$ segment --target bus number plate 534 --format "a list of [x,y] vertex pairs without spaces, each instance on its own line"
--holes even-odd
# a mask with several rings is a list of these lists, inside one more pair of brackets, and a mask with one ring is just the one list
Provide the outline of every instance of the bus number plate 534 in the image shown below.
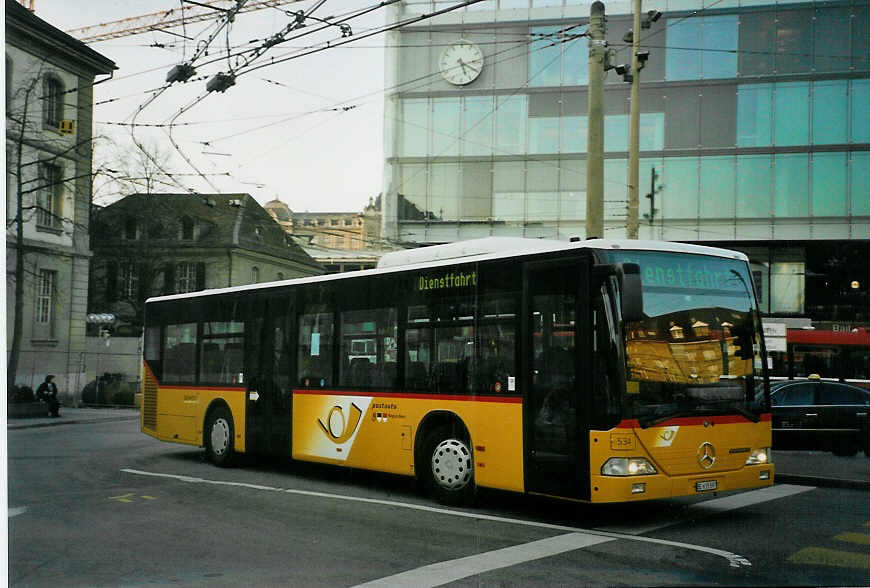
[[696,492],[704,492],[718,489],[717,488],[717,480],[708,480],[706,481],[699,481],[695,483],[696,488]]

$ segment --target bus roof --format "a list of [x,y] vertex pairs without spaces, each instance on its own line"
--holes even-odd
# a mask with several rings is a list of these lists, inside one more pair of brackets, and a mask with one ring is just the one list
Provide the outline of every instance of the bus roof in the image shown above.
[[281,281],[252,284],[148,298],[147,302],[165,301],[249,290],[258,290],[290,285],[336,280],[359,276],[391,273],[407,269],[426,267],[437,267],[459,263],[469,263],[539,253],[565,251],[577,249],[640,250],[706,255],[748,261],[746,254],[726,249],[666,241],[593,239],[582,241],[562,241],[546,239],[534,239],[515,237],[488,237],[387,253],[380,258],[377,268],[357,271],[289,279]]

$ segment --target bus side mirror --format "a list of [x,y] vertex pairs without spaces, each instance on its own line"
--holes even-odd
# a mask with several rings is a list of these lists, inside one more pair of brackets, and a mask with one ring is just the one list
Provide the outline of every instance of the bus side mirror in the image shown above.
[[624,321],[639,321],[644,318],[643,311],[643,299],[640,269],[638,264],[627,262],[615,264],[616,275],[619,281],[620,289],[622,317]]

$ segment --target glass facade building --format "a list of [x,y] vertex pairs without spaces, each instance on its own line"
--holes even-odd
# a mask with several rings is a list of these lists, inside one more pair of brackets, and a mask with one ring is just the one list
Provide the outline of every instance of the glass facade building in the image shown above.
[[[662,17],[641,32],[641,46],[651,54],[640,76],[640,238],[693,242],[741,249],[750,255],[766,313],[773,315],[847,320],[850,311],[869,326],[870,263],[842,273],[845,284],[829,284],[816,293],[820,265],[844,256],[840,246],[870,255],[870,1],[645,0],[642,10],[660,10]],[[385,134],[384,237],[407,242],[440,243],[491,235],[555,238],[585,237],[588,49],[589,0],[489,0],[401,27],[387,39]],[[605,238],[626,236],[630,85],[611,69],[605,74],[604,172]],[[458,43],[474,43],[483,51],[484,64],[477,78],[464,85],[452,85],[438,71],[443,50]],[[608,43],[615,64],[631,62],[631,46],[623,39],[632,26],[631,1],[606,2]],[[458,4],[454,1],[405,0],[392,9],[391,21],[408,21]],[[824,310],[825,288],[840,288],[853,299],[839,315]],[[855,302],[854,281],[864,296]]]

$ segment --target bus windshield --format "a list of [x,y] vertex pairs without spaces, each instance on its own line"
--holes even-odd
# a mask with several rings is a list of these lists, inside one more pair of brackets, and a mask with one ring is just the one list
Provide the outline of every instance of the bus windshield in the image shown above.
[[645,428],[675,417],[739,414],[757,423],[765,405],[764,394],[756,396],[756,386],[764,381],[762,364],[761,329],[747,265],[740,260],[692,254],[633,251],[609,254],[613,262],[634,262],[640,266],[643,295],[644,319],[624,324],[626,359],[626,387],[622,405],[622,418],[635,419]]

